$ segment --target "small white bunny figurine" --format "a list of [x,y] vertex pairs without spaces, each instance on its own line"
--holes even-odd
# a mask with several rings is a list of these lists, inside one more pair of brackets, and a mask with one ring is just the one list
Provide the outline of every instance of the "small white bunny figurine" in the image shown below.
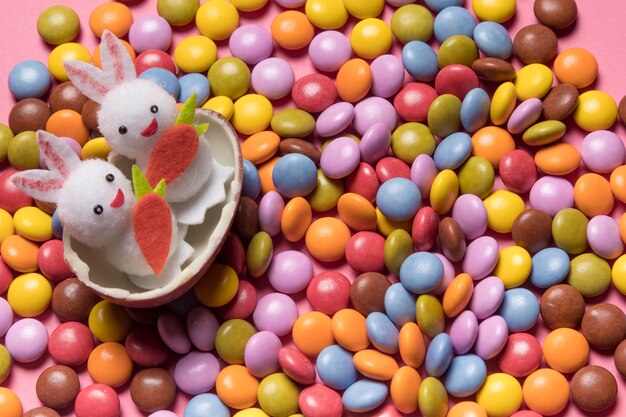
[[49,170],[28,170],[12,175],[11,180],[19,189],[36,199],[56,204],[58,214],[64,228],[64,232],[87,246],[99,249],[105,259],[119,270],[127,274],[136,285],[155,287],[160,285],[175,273],[191,254],[180,236],[176,222],[168,209],[171,223],[171,242],[166,262],[157,275],[135,237],[134,219],[133,214],[137,201],[130,182],[118,168],[105,161],[94,159],[81,161],[70,146],[53,135],[44,131],[37,131],[37,142],[41,156]]

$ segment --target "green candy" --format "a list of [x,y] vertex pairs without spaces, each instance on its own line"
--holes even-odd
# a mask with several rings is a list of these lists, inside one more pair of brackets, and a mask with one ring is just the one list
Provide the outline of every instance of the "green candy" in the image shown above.
[[10,143],[14,136],[13,132],[11,130],[7,125],[0,123],[0,163],[4,162],[7,158],[8,148]]
[[280,136],[286,138],[305,138],[313,133],[315,126],[315,119],[306,111],[299,109],[285,109],[274,114],[271,120],[271,129]]
[[478,50],[474,41],[469,37],[462,35],[454,35],[445,40],[440,46],[437,59],[440,70],[441,69],[448,65],[459,64],[471,67],[472,63],[478,58]]
[[434,21],[432,14],[428,9],[420,5],[414,4],[407,4],[397,9],[392,16],[390,24],[393,34],[401,43],[405,44],[411,41],[416,40],[428,42],[432,36],[433,31]]
[[46,8],[40,15],[37,20],[37,30],[42,39],[46,42],[53,45],[58,45],[69,42],[75,39],[79,32],[80,28],[80,23],[79,18],[75,11],[66,6],[61,5],[57,5]]
[[322,212],[330,210],[336,207],[339,199],[344,192],[344,187],[343,182],[339,179],[331,179],[324,174],[321,169],[318,169],[317,174],[317,184],[313,192],[306,197],[313,211]]
[[262,231],[255,234],[248,245],[246,256],[246,265],[248,274],[256,278],[264,274],[268,269],[272,259],[273,249],[273,243],[272,239],[268,233]]
[[457,132],[460,128],[460,111],[462,102],[459,98],[451,94],[444,94],[437,97],[431,104],[429,108],[427,118],[429,127],[433,134],[443,139],[444,138],[452,133]]
[[234,100],[244,95],[248,90],[250,83],[250,79],[251,75],[250,70],[245,62],[240,59],[232,57],[226,57],[217,60],[210,68],[208,73],[208,77],[212,92],[214,96],[226,96]]
[[0,344],[0,384],[7,378],[11,370],[12,359],[8,351],[4,345]]
[[260,382],[257,393],[259,406],[269,415],[275,417],[288,417],[298,412],[299,408],[298,402],[300,394],[300,390],[295,382],[289,378],[285,373],[275,373],[266,377]]
[[566,130],[566,126],[563,122],[555,120],[546,120],[529,127],[523,134],[522,139],[526,144],[534,146],[539,146],[548,144],[554,142],[564,136]]
[[432,339],[438,334],[444,332],[445,320],[444,311],[442,305],[436,296],[428,294],[424,294],[419,296],[416,302],[416,315],[417,323],[419,327],[425,335]]
[[434,136],[425,124],[414,122],[401,124],[393,133],[391,139],[391,145],[394,155],[409,165],[421,154],[426,154],[430,156],[433,154],[436,145]]
[[420,413],[425,417],[445,417],[448,410],[448,396],[444,384],[434,377],[426,377],[420,385],[418,393],[418,401]]
[[406,231],[402,229],[396,229],[390,233],[385,242],[384,249],[384,261],[385,265],[390,272],[395,275],[399,275],[400,268],[405,259],[414,252],[413,242],[410,234]]
[[554,240],[557,246],[564,250],[571,255],[576,255],[584,252],[587,248],[587,226],[589,222],[588,218],[579,210],[571,208],[567,208],[560,211],[554,216],[552,224],[552,232]]
[[157,0],[157,13],[166,20],[173,26],[183,26],[195,20],[196,14],[199,8],[199,0]]
[[461,167],[458,175],[461,194],[473,194],[482,199],[486,198],[491,193],[495,179],[495,174],[493,166],[486,158],[479,156],[473,156],[468,159]]
[[244,353],[245,347],[248,341],[256,332],[253,326],[245,320],[237,319],[233,319],[225,322],[218,329],[215,340],[215,347],[218,354],[222,360],[232,365],[240,364],[244,364]]
[[9,143],[7,151],[8,162],[15,168],[19,170],[35,169],[39,168],[39,149],[37,145],[36,132],[32,131],[24,131],[13,137]]
[[592,297],[600,295],[608,289],[611,281],[611,268],[607,261],[592,253],[586,253],[573,258],[570,264],[570,271],[567,279],[567,283],[574,287],[585,297]]

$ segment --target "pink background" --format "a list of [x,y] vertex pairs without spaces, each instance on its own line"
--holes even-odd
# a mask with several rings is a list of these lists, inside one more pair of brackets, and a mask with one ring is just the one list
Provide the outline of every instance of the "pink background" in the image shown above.
[[[15,63],[28,59],[36,59],[45,63],[51,48],[41,40],[36,31],[36,21],[40,12],[49,5],[64,4],[71,7],[79,14],[81,21],[81,33],[78,40],[92,50],[98,42],[89,29],[88,20],[91,11],[102,1],[92,0],[29,0],[15,1],[1,0],[0,5],[0,27],[3,35],[0,44],[0,122],[6,123],[10,109],[15,101],[9,93],[6,82],[9,72]],[[586,48],[594,54],[599,62],[600,74],[593,88],[609,92],[618,102],[626,92],[626,82],[623,75],[626,64],[626,56],[623,52],[626,39],[626,9],[622,0],[604,0],[600,2],[588,0],[578,0],[579,19],[574,28],[562,34],[559,40],[559,50],[575,46]],[[14,364],[11,375],[3,384],[16,392],[23,402],[25,411],[40,405],[35,393],[34,384],[41,370],[53,363],[50,359],[45,358],[32,364]],[[532,10],[532,0],[519,0],[517,15],[506,24],[512,34],[527,24],[536,23]],[[241,24],[256,22],[269,27],[272,17],[282,9],[273,3],[254,13],[241,13]],[[306,50],[288,54],[277,49],[275,55],[288,58],[293,63],[297,79],[313,70],[306,56]],[[615,369],[612,356],[592,351],[589,363],[605,366],[617,377],[620,394],[626,391],[626,385]],[[156,0],[137,0],[128,3],[136,17],[147,14],[156,14]],[[132,402],[126,385],[119,390],[124,417],[142,416]],[[612,287],[606,295],[588,301],[592,303],[607,301],[615,303],[623,308],[626,304],[623,296]],[[197,33],[193,24],[181,29],[174,29],[174,46],[187,35]],[[626,414],[626,401],[618,399],[616,406],[601,415],[620,416]],[[574,126],[569,126],[566,141],[577,143],[585,134]],[[185,396],[179,395],[172,409],[181,415],[187,400]],[[560,415],[577,416],[584,415],[578,408],[570,404]],[[51,330],[58,324],[57,319],[47,312],[42,318]],[[82,387],[92,383],[84,367],[79,369]],[[219,42],[218,57],[229,56],[227,42]],[[547,332],[541,323],[532,330],[541,340]],[[337,266],[315,263],[315,273]],[[389,21],[394,8],[386,6],[382,19]],[[309,309],[301,293],[298,297],[302,311]],[[351,280],[355,274],[347,268],[337,265]],[[620,125],[613,128],[621,137],[626,134],[624,127]],[[621,203],[613,215],[620,216],[624,209]],[[347,34],[355,21],[350,21],[343,29]],[[267,282],[261,280],[262,292],[267,292]],[[288,246],[280,242],[277,251],[285,250]],[[392,52],[398,54],[401,47],[396,43]],[[288,102],[281,102],[278,107],[289,106]],[[303,244],[297,244],[295,248],[305,250]],[[520,62],[513,62],[518,68]],[[73,415],[68,411],[63,415]],[[465,5],[470,6],[471,0]]]

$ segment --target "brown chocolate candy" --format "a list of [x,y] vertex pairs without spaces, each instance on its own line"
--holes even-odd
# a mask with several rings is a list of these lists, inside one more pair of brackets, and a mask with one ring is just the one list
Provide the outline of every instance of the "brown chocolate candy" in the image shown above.
[[626,378],[626,339],[619,344],[614,353],[614,361],[617,371],[621,374],[623,378]]
[[63,365],[53,365],[42,372],[36,383],[36,395],[44,406],[57,410],[61,410],[73,404],[80,390],[80,385],[78,377],[75,371],[70,367]]
[[595,412],[604,410],[611,406],[616,400],[618,389],[616,380],[612,373],[603,367],[592,365],[588,365],[578,370],[571,379],[570,387],[572,399],[576,405],[584,411]]
[[83,322],[87,319],[92,308],[97,303],[97,297],[86,285],[76,278],[68,278],[57,284],[52,293],[51,306],[54,313],[63,321],[74,321]]
[[518,31],[513,40],[513,49],[516,56],[525,64],[540,63],[544,64],[548,62],[556,56],[558,45],[558,41],[554,32],[546,26],[539,24],[533,24],[524,27]]
[[279,148],[280,152],[284,155],[292,153],[297,153],[302,154],[308,157],[318,166],[321,156],[321,152],[318,147],[311,143],[301,139],[293,138],[289,138],[281,141]]
[[512,227],[512,238],[516,245],[520,246],[526,249],[529,253],[533,254],[549,246],[552,239],[552,218],[545,211],[530,208],[526,210],[519,215],[515,220]]
[[542,296],[540,302],[540,310],[542,318],[547,327],[554,329],[564,327],[577,329],[585,312],[585,302],[581,294],[572,286],[565,284],[558,284],[547,289]]
[[79,113],[81,113],[83,107],[88,98],[77,89],[71,81],[66,81],[55,87],[52,91],[49,98],[49,103],[50,109],[53,113],[60,110],[67,109],[73,110]]
[[[546,120],[563,120],[573,113],[577,106],[579,94],[578,89],[573,85],[565,83],[555,85],[543,100],[543,115]],[[626,118],[626,101],[624,104],[624,115]]]
[[255,200],[246,196],[242,196],[240,199],[238,211],[235,217],[233,228],[234,232],[240,237],[243,242],[249,242],[256,233],[260,231],[259,214],[258,216],[259,207]]
[[177,391],[175,382],[172,376],[165,369],[159,368],[150,368],[139,371],[133,378],[130,387],[130,392],[131,398],[138,408],[145,412],[152,412],[168,408],[173,403]]
[[577,17],[577,6],[575,0],[535,0],[534,7],[534,13],[539,22],[553,29],[563,29],[569,26],[575,22]]
[[618,115],[623,124],[626,125],[626,96],[625,96],[620,100],[618,108]]
[[87,126],[88,129],[93,130],[98,130],[98,126],[97,113],[100,109],[100,105],[94,101],[88,99],[84,104],[80,112],[83,123]]
[[24,413],[23,417],[60,417],[60,414],[54,410],[48,407],[39,407],[32,409]]
[[366,317],[373,312],[384,312],[384,297],[387,290],[391,285],[391,282],[382,274],[375,272],[366,272],[358,276],[354,281],[350,288],[350,299],[354,308]]
[[44,101],[34,98],[30,98],[19,101],[14,105],[9,114],[9,126],[15,135],[16,134],[26,131],[35,131],[45,129],[47,121],[51,115],[50,109]]
[[601,303],[590,307],[584,314],[581,324],[581,331],[591,346],[600,349],[615,349],[626,337],[626,314],[618,307],[613,304],[607,303]]
[[514,79],[516,75],[515,69],[510,62],[497,58],[488,57],[486,58],[480,58],[474,61],[471,66],[472,70],[476,73],[477,77],[482,80],[492,82],[501,82],[510,81]]
[[439,222],[438,231],[438,237],[440,246],[443,253],[451,262],[458,262],[464,257],[466,249],[466,243],[464,233],[457,221],[451,217],[445,217]]

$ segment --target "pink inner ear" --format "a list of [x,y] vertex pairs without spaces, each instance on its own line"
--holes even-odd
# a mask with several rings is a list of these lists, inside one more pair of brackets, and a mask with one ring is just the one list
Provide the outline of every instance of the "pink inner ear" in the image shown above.
[[50,140],[41,140],[38,145],[41,152],[43,152],[46,157],[54,167],[54,168],[63,178],[67,178],[69,175],[69,169],[67,165],[60,155],[56,153],[52,147]]
[[110,58],[112,62],[113,69],[113,73],[115,80],[115,82],[119,84],[126,81],[126,76],[124,66],[124,59],[127,58],[121,54],[127,53],[127,52],[119,40],[115,38],[113,34],[108,34],[110,35],[104,37],[104,42],[106,42],[106,47],[109,53]]
[[100,97],[104,97],[109,91],[109,87],[95,78],[87,72],[75,66],[71,65],[66,65],[65,68],[69,78],[76,84],[88,85],[90,88],[98,93]]
[[49,179],[44,181],[39,179],[29,179],[22,176],[14,176],[11,178],[15,185],[23,190],[28,189],[34,190],[40,192],[48,192],[54,190],[58,190],[62,189],[64,181],[63,178],[55,178]]

